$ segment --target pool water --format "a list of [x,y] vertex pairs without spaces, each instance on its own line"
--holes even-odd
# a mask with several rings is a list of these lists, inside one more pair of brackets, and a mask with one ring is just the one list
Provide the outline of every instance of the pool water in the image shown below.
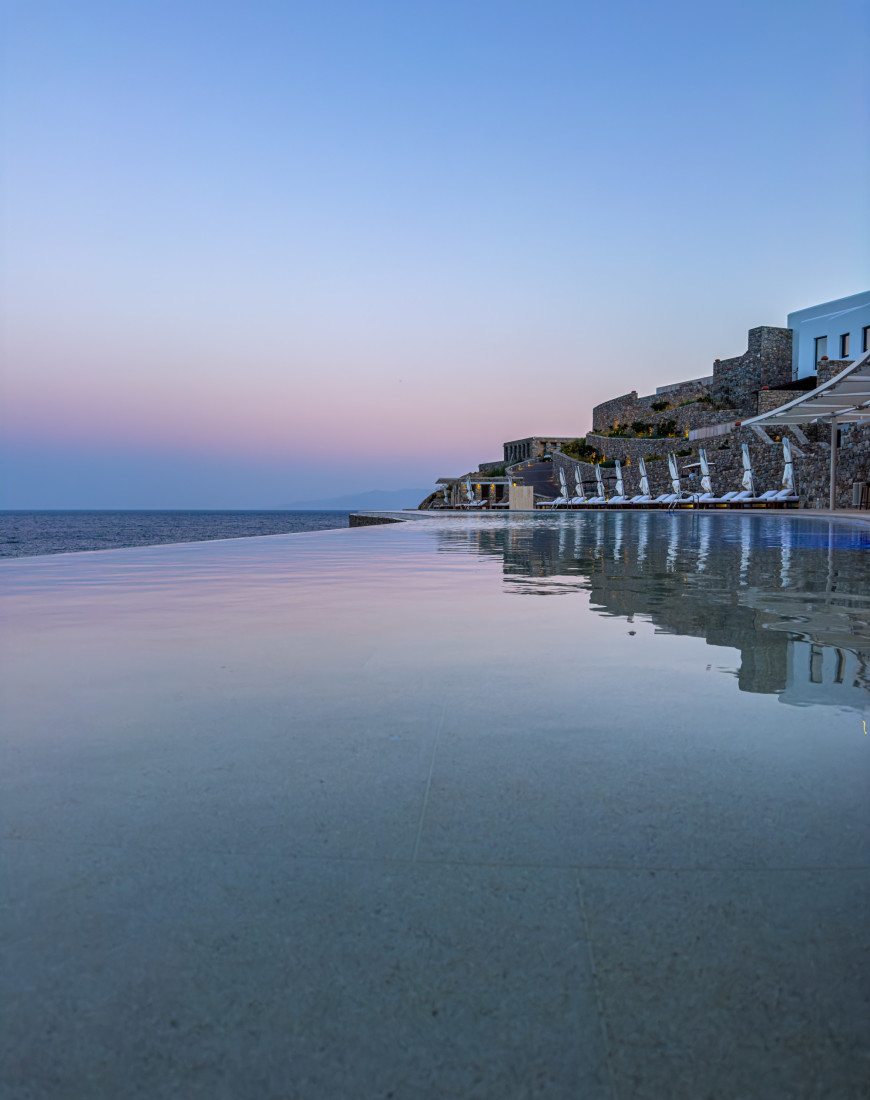
[[5,606],[3,820],[4,1065],[15,1095],[273,1097],[691,1097],[863,1095],[867,1079],[866,925],[870,892],[870,739],[863,731],[870,684],[870,531],[786,515],[583,513],[565,515],[436,517],[378,527],[20,559],[0,564]]

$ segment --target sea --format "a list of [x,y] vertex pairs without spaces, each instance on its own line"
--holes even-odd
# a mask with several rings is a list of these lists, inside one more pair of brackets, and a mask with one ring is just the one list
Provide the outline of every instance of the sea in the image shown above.
[[106,511],[11,511],[0,511],[0,558],[69,553],[166,544],[240,538],[348,527],[349,511]]

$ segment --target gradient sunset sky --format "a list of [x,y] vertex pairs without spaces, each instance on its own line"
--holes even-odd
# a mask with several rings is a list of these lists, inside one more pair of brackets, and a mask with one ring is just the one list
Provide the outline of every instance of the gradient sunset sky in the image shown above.
[[864,290],[870,283],[868,10],[864,0],[592,3],[555,0],[344,1],[9,0],[4,6],[2,497],[3,507],[280,507],[297,500],[376,488],[423,487],[501,456],[501,441],[533,434],[581,435],[591,427],[591,406],[610,396],[709,373],[713,359],[742,353],[750,326],[784,325],[788,311]]

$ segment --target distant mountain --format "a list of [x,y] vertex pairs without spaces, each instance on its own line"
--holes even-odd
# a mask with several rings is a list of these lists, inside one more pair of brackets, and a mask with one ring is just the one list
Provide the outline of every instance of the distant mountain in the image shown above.
[[289,510],[396,510],[406,508],[416,508],[424,498],[431,493],[433,489],[410,489],[374,490],[337,497],[293,502],[285,506]]

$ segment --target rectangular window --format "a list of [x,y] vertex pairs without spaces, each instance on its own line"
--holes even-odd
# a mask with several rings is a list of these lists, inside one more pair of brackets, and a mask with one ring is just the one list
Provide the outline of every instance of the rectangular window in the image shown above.
[[815,363],[818,364],[822,358],[827,356],[827,337],[825,336],[815,338]]
[[840,347],[839,358],[844,359],[848,358],[849,354],[850,336],[849,332],[840,336]]
[[863,338],[863,342],[862,351],[866,352],[866,351],[870,350],[870,326],[864,326],[862,332]]

